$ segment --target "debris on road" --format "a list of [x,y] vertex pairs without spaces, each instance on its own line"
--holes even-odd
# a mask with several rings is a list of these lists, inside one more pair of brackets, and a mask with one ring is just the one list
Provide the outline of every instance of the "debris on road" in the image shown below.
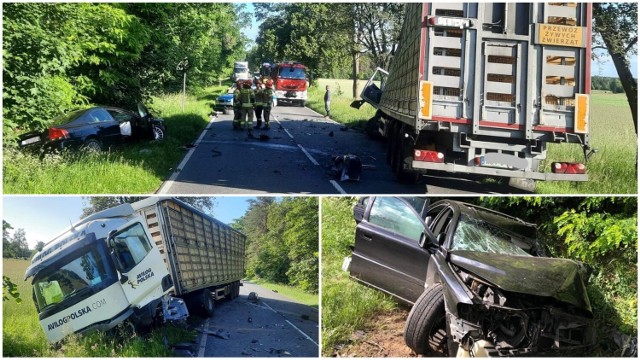
[[309,320],[310,318],[310,316],[306,314],[302,314],[301,317],[303,320]]
[[335,136],[334,135],[334,133],[332,130],[328,135],[331,137]]
[[254,301],[254,302],[258,300],[258,295],[254,292],[250,292],[248,296],[248,300]]
[[215,328],[213,329],[197,329],[196,331],[200,332],[204,334],[214,336],[224,340],[229,340],[231,336],[229,332],[223,329],[219,329],[215,330]]
[[350,155],[336,156],[333,159],[333,164],[331,169],[339,179],[341,181],[360,181],[360,177],[362,170],[362,163],[359,157],[349,154]]
[[187,144],[178,148],[180,148],[180,149],[184,150],[188,150],[193,148],[197,146],[194,144]]
[[269,351],[269,353],[274,354],[287,356],[291,356],[291,353],[283,349],[277,349],[271,348]]

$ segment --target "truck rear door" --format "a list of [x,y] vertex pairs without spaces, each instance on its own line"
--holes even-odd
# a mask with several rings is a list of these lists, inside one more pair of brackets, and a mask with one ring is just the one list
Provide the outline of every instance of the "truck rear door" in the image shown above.
[[[564,133],[588,133],[588,109],[589,75],[588,67],[590,52],[586,44],[590,36],[590,5],[573,3],[432,3],[425,5],[425,34],[422,47],[426,50],[420,58],[424,76],[421,85],[421,119],[439,121],[442,127],[471,134],[526,139],[534,139],[546,136],[549,132]],[[547,140],[555,139],[550,135]]]

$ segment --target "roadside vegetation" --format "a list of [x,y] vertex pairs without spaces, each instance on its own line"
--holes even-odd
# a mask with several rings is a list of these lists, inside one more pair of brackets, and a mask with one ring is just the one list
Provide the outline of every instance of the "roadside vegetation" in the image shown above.
[[[538,181],[536,192],[542,194],[635,194],[637,190],[637,140],[631,115],[625,95],[608,93],[597,91],[591,96],[591,147],[598,150],[587,163],[589,182],[580,182]],[[321,114],[325,114],[323,97],[326,85],[330,85],[332,93],[331,111],[332,119],[351,127],[356,127],[365,132],[367,121],[376,114],[374,109],[366,103],[358,110],[350,107],[352,80],[318,79],[316,83],[309,91],[308,106]],[[577,144],[550,144],[546,162],[541,165],[548,172],[553,161],[569,161],[584,162],[584,154]],[[506,178],[492,178],[487,181],[500,181],[509,182]],[[360,81],[360,86],[364,86],[365,81]]]
[[318,208],[318,197],[292,197],[284,198],[280,201],[272,197],[259,197],[254,200],[249,200],[249,207],[246,213],[231,225],[247,236],[245,273],[248,280],[294,287],[305,293],[318,297],[319,277]]
[[[539,237],[555,257],[569,258],[582,261],[592,266],[594,270],[587,287],[592,306],[597,337],[597,346],[590,355],[597,356],[620,356],[620,350],[613,340],[613,335],[636,339],[638,330],[637,277],[637,201],[635,197],[565,197],[561,198],[537,197],[487,197],[464,199],[538,224]],[[350,256],[353,245],[356,225],[352,217],[352,210],[356,199],[349,197],[324,197],[322,201],[322,325],[323,356],[333,356],[334,350],[352,343],[352,336],[356,330],[375,331],[377,324],[372,322],[373,315],[383,313],[396,307],[395,302],[381,293],[356,283],[341,268],[344,256]],[[401,333],[397,341],[403,341]]]
[[17,303],[15,299],[3,300],[3,357],[152,357],[169,357],[173,355],[168,345],[195,340],[196,332],[179,327],[170,325],[160,327],[145,336],[137,336],[123,328],[118,328],[112,333],[95,333],[85,336],[72,336],[64,341],[58,346],[50,346],[40,326],[36,309],[31,299],[31,286],[29,282],[23,281],[24,273],[30,262],[29,260],[11,259],[3,258],[3,275],[9,277],[16,285],[22,301]]
[[246,280],[278,293],[295,301],[302,304],[313,307],[318,308],[319,306],[319,298],[318,294],[311,294],[300,289],[300,288],[288,285],[273,283],[261,278],[251,278]]

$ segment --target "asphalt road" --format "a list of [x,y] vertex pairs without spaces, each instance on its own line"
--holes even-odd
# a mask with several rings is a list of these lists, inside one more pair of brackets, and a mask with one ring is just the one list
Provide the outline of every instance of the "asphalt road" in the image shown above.
[[[245,281],[240,290],[240,297],[231,301],[223,301],[217,304],[214,316],[205,321],[203,331],[199,343],[198,357],[319,357],[319,322],[318,309],[301,304],[270,290]],[[257,300],[249,300],[248,295],[254,291],[258,296]]]
[[[473,178],[463,179],[459,175],[430,173],[417,184],[409,185],[395,182],[390,167],[386,163],[385,143],[371,139],[365,134],[345,127],[307,108],[291,106],[278,106],[273,109],[271,131],[253,130],[254,136],[267,135],[268,139],[249,138],[245,132],[233,131],[231,124],[232,115],[220,115],[209,124],[173,174],[157,192],[161,194],[261,194],[268,193],[291,194],[423,194],[464,194],[521,192],[505,185],[481,183]],[[359,182],[340,182],[331,168],[334,156],[351,154],[359,156],[363,164],[362,174]]]

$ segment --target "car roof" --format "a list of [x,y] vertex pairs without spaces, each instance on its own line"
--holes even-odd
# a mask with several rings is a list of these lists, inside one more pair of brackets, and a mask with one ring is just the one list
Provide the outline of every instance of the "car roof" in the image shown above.
[[505,229],[515,233],[534,238],[537,227],[535,224],[526,222],[521,219],[490,209],[456,200],[444,200],[434,203],[429,207],[433,207],[443,203],[451,206],[460,213],[470,217],[482,220],[497,227]]

